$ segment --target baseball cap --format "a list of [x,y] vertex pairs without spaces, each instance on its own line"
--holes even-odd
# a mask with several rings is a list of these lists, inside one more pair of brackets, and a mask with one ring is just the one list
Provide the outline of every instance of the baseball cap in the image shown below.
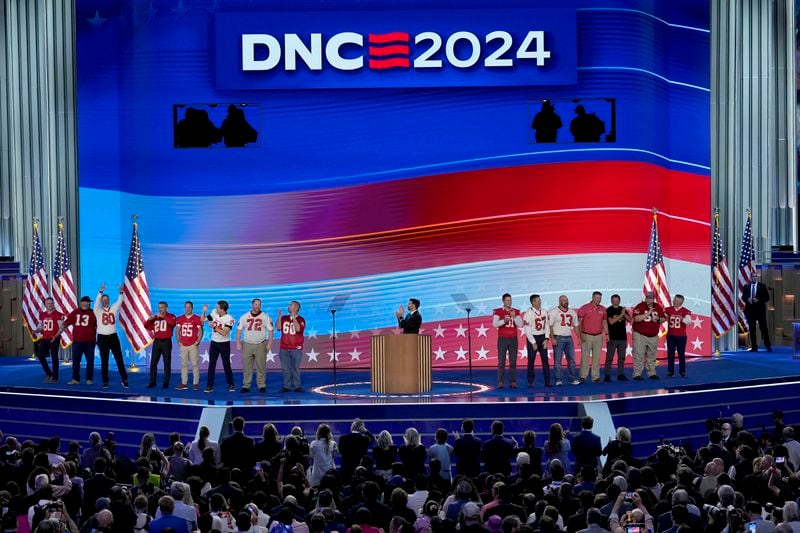
[[91,302],[91,300],[89,296],[83,296],[80,301],[83,302]]
[[653,291],[647,291],[645,294],[645,298],[655,298],[655,295]]

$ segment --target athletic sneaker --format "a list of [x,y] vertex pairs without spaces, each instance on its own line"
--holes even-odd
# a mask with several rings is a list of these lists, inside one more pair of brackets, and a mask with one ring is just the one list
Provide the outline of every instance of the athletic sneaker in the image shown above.
[[578,385],[582,383],[583,382],[577,379],[575,379],[570,382],[571,385]]
[[213,387],[206,387],[204,390],[205,393],[209,393],[213,392]]
[[556,386],[558,387],[563,386],[563,384],[561,380],[557,380],[556,382]]
[[68,384],[69,385],[80,385],[81,382],[78,380],[72,379],[74,380],[69,381]]
[[129,385],[127,381],[123,381],[121,382],[123,389],[125,389],[129,388]]
[[103,383],[102,387],[103,389],[107,389],[109,388],[109,384],[107,383]]
[[230,392],[235,392],[235,390],[236,390],[234,385],[229,385],[228,390]]

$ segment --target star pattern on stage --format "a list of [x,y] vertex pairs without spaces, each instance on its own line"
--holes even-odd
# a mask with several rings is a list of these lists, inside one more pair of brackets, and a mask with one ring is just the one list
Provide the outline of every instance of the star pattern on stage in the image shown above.
[[275,362],[275,358],[277,355],[278,354],[274,352],[270,349],[269,349],[266,355],[267,359],[267,362]]
[[693,329],[697,329],[702,327],[703,320],[698,316],[692,317],[692,321]]
[[441,346],[438,349],[433,352],[435,355],[435,360],[440,360],[444,361],[445,359],[445,355],[447,351],[442,349]]
[[698,350],[702,349],[704,342],[697,337],[693,342],[692,340],[692,346],[694,350]]
[[434,328],[434,337],[437,338],[439,337],[444,338],[446,329],[441,326],[441,324],[438,324],[436,328]]
[[488,328],[483,324],[480,324],[478,328],[475,328],[475,329],[477,333],[478,337],[487,337]]
[[308,358],[308,362],[318,362],[318,358],[319,352],[316,352],[313,348],[308,352],[306,352],[307,358]]
[[626,333],[628,334],[632,334],[633,328],[632,330],[632,326],[630,323],[626,323],[625,329],[626,327]]
[[480,349],[476,351],[479,360],[484,359],[488,359],[489,350],[485,349],[486,348],[482,345]]
[[306,336],[307,339],[309,340],[313,339],[317,339],[318,332],[314,329],[310,330],[309,330]]
[[463,350],[463,346],[459,346],[459,349],[455,351],[456,355],[456,360],[466,360],[467,350]]
[[527,349],[518,349],[518,358],[523,359],[527,359],[528,355],[527,354]]
[[633,350],[631,346],[629,344],[626,348],[625,353],[625,358],[631,358],[632,356]]
[[466,337],[466,333],[467,329],[463,327],[464,326],[460,323],[457,328],[455,328],[456,333],[456,337]]
[[350,361],[361,361],[360,356],[363,354],[356,348],[355,348],[347,354],[351,357]]
[[200,354],[200,358],[203,363],[208,364],[210,359],[210,356],[208,351],[207,349],[202,353]]
[[486,314],[488,310],[487,304],[484,302],[479,302],[476,306],[476,311],[477,315],[482,316]]
[[375,329],[371,329],[370,331],[373,336],[380,335],[382,331],[382,329],[378,328],[373,328]]
[[350,334],[350,339],[360,339],[360,332],[357,330],[353,330]]
[[339,361],[340,352],[335,352],[335,354],[332,350],[331,352],[327,352],[327,354],[329,358],[329,362],[333,362],[335,357],[336,362],[340,362]]

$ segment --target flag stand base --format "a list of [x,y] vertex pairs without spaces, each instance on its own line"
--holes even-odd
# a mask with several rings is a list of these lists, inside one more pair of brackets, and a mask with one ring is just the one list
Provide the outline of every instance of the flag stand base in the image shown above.
[[27,359],[27,360],[32,361],[37,361],[38,359],[35,353],[32,353]]
[[713,356],[715,358],[721,358],[721,353],[719,349],[717,349],[719,348],[715,349]]

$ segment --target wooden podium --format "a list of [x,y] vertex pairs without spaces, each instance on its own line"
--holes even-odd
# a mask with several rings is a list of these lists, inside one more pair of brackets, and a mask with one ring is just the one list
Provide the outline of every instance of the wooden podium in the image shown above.
[[371,389],[373,393],[406,394],[412,394],[429,392],[432,387],[431,354],[431,339],[430,335],[405,334],[395,335],[376,335],[371,338]]

